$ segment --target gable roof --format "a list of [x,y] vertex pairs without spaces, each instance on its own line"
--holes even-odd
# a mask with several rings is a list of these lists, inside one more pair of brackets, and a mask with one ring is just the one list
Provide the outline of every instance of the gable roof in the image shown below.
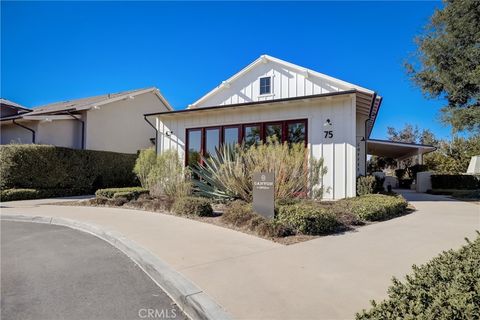
[[224,88],[228,88],[232,83],[244,75],[257,66],[264,63],[268,62],[272,62],[297,71],[306,75],[315,77],[331,82],[340,86],[346,87],[348,91],[349,90],[355,89],[355,90],[369,94],[373,94],[373,91],[348,82],[326,75],[321,73],[295,64],[264,54],[251,63],[240,71],[228,79],[224,81],[218,86],[196,101],[192,104],[188,106],[188,109],[197,107],[197,105],[203,102],[207,99],[211,97],[220,91]]
[[28,115],[55,114],[70,111],[78,111],[87,110],[94,107],[118,101],[139,95],[151,92],[155,94],[165,105],[169,110],[173,110],[173,109],[165,98],[161,94],[157,88],[152,87],[150,88],[140,89],[127,91],[84,98],[54,103],[34,108]]
[[9,100],[2,98],[0,98],[0,104],[2,107],[6,107],[16,111],[19,113],[30,112],[31,110],[19,104]]

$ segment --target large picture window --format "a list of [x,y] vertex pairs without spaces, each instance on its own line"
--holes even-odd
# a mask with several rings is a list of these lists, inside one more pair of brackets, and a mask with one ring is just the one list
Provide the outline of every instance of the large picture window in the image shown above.
[[307,119],[300,119],[298,120],[292,120],[256,123],[198,128],[190,128],[186,130],[186,165],[192,165],[201,161],[202,156],[206,158],[216,155],[216,149],[221,145],[226,143],[231,144],[236,144],[243,141],[247,147],[259,143],[260,141],[275,140],[279,142],[299,143],[303,142],[306,146],[308,141],[307,134]]

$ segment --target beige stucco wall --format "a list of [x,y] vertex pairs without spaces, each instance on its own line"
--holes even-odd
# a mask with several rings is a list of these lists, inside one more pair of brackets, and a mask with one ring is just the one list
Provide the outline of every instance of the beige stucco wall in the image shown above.
[[39,121],[37,128],[37,135],[36,144],[46,144],[53,145],[61,147],[76,148],[81,148],[81,127],[80,122],[73,120],[55,120],[50,122],[46,121]]
[[135,153],[139,150],[154,146],[149,138],[155,138],[155,131],[144,119],[143,114],[148,113],[168,111],[166,107],[153,92],[135,96],[134,99],[128,99],[100,106],[100,109],[93,109],[86,112],[86,149],[112,151],[126,153]]
[[[20,127],[14,124],[9,121],[11,123],[2,122],[0,128],[1,144],[9,144],[13,143],[22,144],[27,144],[32,143],[32,133],[26,129]],[[21,124],[26,126],[32,129],[36,130],[36,123],[28,122],[22,122]]]

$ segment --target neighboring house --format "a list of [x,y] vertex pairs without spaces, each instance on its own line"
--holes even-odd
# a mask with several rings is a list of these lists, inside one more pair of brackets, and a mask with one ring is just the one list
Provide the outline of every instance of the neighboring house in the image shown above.
[[135,153],[139,150],[153,146],[155,134],[152,124],[147,123],[144,118],[143,113],[168,111],[173,109],[156,88],[148,88],[79,99],[46,105],[29,110],[22,107],[25,111],[14,113],[8,112],[2,101],[1,134],[1,144],[18,143],[26,143],[47,144],[72,148],[110,151],[126,153]]
[[[4,144],[4,141],[9,141],[17,143],[32,143],[32,132],[23,127],[22,125],[14,122],[15,121],[9,121],[13,123],[12,124],[9,129],[4,131],[2,125],[0,133],[1,144]],[[31,110],[14,102],[1,98],[0,101],[0,119],[17,119],[21,115],[32,111]]]
[[[267,55],[263,55],[184,110],[157,112],[145,115],[150,119],[155,120],[157,131],[157,149],[159,153],[169,149],[175,149],[188,165],[198,160],[200,154],[212,153],[222,143],[244,142],[248,145],[275,135],[282,141],[295,142],[304,142],[311,157],[323,158],[328,171],[323,180],[324,185],[328,191],[325,195],[326,200],[356,196],[356,177],[366,173],[367,149],[384,142],[368,140],[380,107],[382,99],[376,92]],[[401,155],[413,152],[420,154],[427,151],[409,144]],[[377,149],[389,151],[392,145],[381,144]],[[402,146],[393,146],[395,150],[402,150]]]

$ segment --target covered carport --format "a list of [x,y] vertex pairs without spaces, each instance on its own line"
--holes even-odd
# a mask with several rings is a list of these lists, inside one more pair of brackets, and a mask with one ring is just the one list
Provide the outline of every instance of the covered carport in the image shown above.
[[367,154],[372,155],[391,158],[395,159],[399,163],[407,159],[412,158],[416,159],[416,164],[423,164],[423,155],[436,150],[436,147],[429,145],[410,143],[383,140],[371,139],[367,139]]

